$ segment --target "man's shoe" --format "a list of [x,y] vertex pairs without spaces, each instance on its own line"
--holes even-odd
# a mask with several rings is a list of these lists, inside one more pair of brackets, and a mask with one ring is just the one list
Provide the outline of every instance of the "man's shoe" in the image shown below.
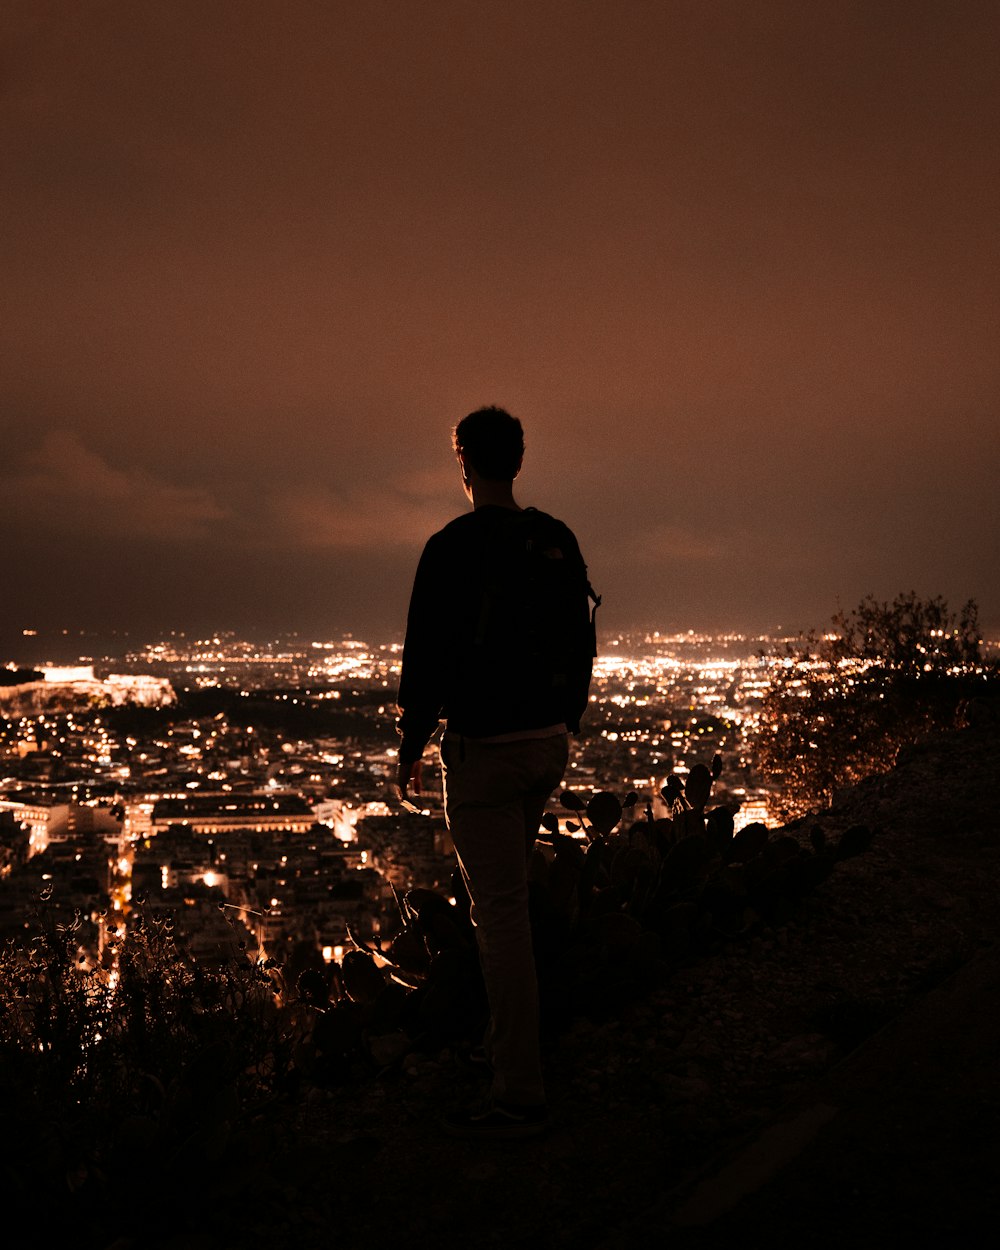
[[491,1102],[483,1109],[449,1114],[442,1122],[443,1129],[450,1136],[468,1139],[501,1140],[517,1140],[541,1135],[550,1127],[547,1109],[544,1105],[533,1107],[515,1107]]

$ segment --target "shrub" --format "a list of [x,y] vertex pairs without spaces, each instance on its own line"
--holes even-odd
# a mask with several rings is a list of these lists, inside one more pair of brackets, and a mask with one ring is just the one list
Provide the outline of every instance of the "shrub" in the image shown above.
[[996,668],[981,661],[977,606],[971,600],[955,615],[941,597],[923,600],[910,591],[888,604],[867,596],[855,610],[834,614],[831,631],[820,637],[811,631],[774,658],[774,676],[752,744],[757,766],[768,780],[781,786],[776,798],[779,813],[787,819],[830,803],[837,788],[891,768],[901,747],[934,730],[954,726],[957,704],[996,681]]
[[289,1086],[294,1073],[293,1056],[304,1029],[294,1007],[282,1006],[275,972],[254,955],[235,950],[225,965],[200,965],[176,943],[170,919],[138,915],[120,940],[116,969],[90,966],[79,954],[80,918],[61,924],[46,894],[34,909],[33,934],[26,946],[10,943],[0,950],[0,1114],[5,1126],[0,1165],[26,1210],[44,1209],[50,1232],[81,1244],[105,1245],[129,1223],[144,1220],[162,1205],[151,1197],[175,1186],[190,1195],[186,1203],[156,1218],[174,1223],[209,1218],[184,1182],[188,1172],[208,1169],[231,1184],[252,1177],[242,1135]]

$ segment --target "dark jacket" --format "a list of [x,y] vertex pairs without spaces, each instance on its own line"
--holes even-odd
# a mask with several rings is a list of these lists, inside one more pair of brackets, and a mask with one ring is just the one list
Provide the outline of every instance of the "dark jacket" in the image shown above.
[[470,737],[484,737],[563,723],[575,733],[587,702],[595,644],[587,570],[572,530],[553,517],[531,508],[520,512],[489,505],[457,518],[428,540],[418,566],[411,596],[398,697],[401,760],[416,760],[442,718],[450,731]]

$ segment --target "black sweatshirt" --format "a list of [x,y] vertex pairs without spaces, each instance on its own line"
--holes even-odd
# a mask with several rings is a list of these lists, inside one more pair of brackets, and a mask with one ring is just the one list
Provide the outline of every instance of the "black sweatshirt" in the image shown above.
[[[586,570],[575,536],[561,521],[534,509],[519,511],[488,504],[455,519],[428,540],[418,565],[410,601],[398,696],[401,761],[416,761],[443,718],[451,731],[470,737],[487,737],[564,723],[575,733],[586,704],[594,647]],[[545,557],[539,567],[554,573],[560,601],[549,611],[531,613],[532,619],[550,621],[559,635],[562,666],[572,670],[558,688],[539,678],[517,649],[518,624],[505,601],[490,607],[500,638],[483,647],[485,603],[496,584],[504,536],[520,528],[530,533],[535,549]]]

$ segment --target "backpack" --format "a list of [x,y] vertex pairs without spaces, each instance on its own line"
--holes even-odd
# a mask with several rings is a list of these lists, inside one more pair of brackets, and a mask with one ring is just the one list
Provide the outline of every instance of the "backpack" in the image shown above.
[[548,514],[531,508],[498,516],[485,536],[477,576],[479,603],[471,642],[464,660],[464,685],[489,721],[491,733],[563,722],[575,734],[587,705],[593,660],[596,653],[596,610],[600,602],[588,579],[586,566],[571,530]]

